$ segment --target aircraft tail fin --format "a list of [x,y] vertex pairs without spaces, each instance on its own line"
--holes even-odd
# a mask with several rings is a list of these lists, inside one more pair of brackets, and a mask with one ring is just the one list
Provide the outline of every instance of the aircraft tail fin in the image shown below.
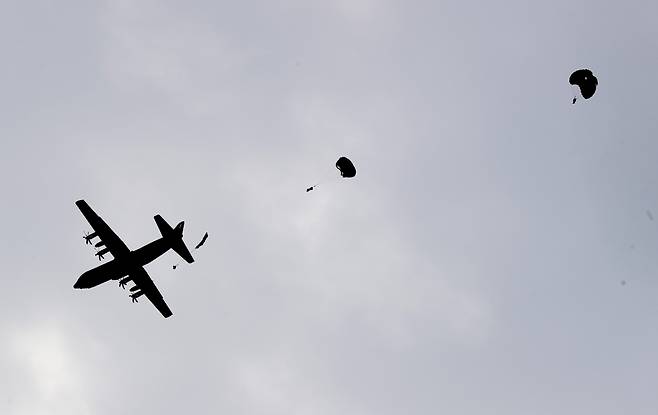
[[155,215],[154,219],[163,237],[168,240],[171,245],[171,248],[188,263],[193,263],[194,259],[185,244],[182,238],[183,236],[184,221],[181,221],[174,229],[159,215]]

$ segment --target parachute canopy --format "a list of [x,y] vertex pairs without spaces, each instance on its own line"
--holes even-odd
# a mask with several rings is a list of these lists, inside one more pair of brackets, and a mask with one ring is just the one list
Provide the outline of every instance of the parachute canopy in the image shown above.
[[572,73],[569,79],[570,84],[579,86],[583,98],[588,99],[594,95],[598,82],[597,78],[593,74],[589,69],[581,69]]
[[356,170],[352,162],[348,158],[344,157],[340,157],[336,163],[336,168],[341,172],[341,176],[345,178],[353,178],[356,174]]
[[[351,161],[346,157],[340,157],[336,163],[336,168],[340,171],[342,178],[351,178],[356,176],[356,169]],[[305,192],[309,192],[315,189],[318,186],[324,181],[320,181],[314,185],[307,188]]]

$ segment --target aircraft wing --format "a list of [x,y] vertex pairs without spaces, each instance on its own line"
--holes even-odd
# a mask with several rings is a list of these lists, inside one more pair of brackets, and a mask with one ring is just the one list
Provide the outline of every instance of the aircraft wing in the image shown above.
[[141,291],[166,319],[173,314],[165,302],[161,294],[148,274],[144,269],[141,267],[131,273],[130,276],[135,284]]
[[111,229],[91,208],[84,200],[78,200],[75,203],[91,226],[96,234],[100,239],[102,243],[111,254],[116,258],[129,253],[129,250],[125,244]]

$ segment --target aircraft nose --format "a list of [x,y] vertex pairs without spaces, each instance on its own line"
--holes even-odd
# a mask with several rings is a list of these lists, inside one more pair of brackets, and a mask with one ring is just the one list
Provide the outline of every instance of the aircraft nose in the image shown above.
[[74,283],[73,288],[76,289],[81,289],[83,288],[82,284],[80,280],[82,279],[80,278]]

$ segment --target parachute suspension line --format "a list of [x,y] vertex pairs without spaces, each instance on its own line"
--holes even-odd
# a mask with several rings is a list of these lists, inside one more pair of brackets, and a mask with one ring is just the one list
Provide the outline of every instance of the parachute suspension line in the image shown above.
[[[351,178],[356,176],[356,169],[351,161],[347,157],[343,156],[336,161],[335,166],[340,173],[340,178]],[[331,175],[335,175],[335,172],[328,174],[321,180],[314,185],[306,189],[306,193],[314,189],[314,188],[327,181],[327,176]],[[342,180],[336,176],[336,180]]]
[[328,170],[324,176],[315,184],[311,186],[306,189],[306,192],[308,192],[315,189],[315,188],[324,183],[330,178],[334,171]]
[[577,100],[578,95],[580,92],[578,86],[574,84],[571,84],[570,86],[570,90],[572,97],[572,104],[575,104]]

